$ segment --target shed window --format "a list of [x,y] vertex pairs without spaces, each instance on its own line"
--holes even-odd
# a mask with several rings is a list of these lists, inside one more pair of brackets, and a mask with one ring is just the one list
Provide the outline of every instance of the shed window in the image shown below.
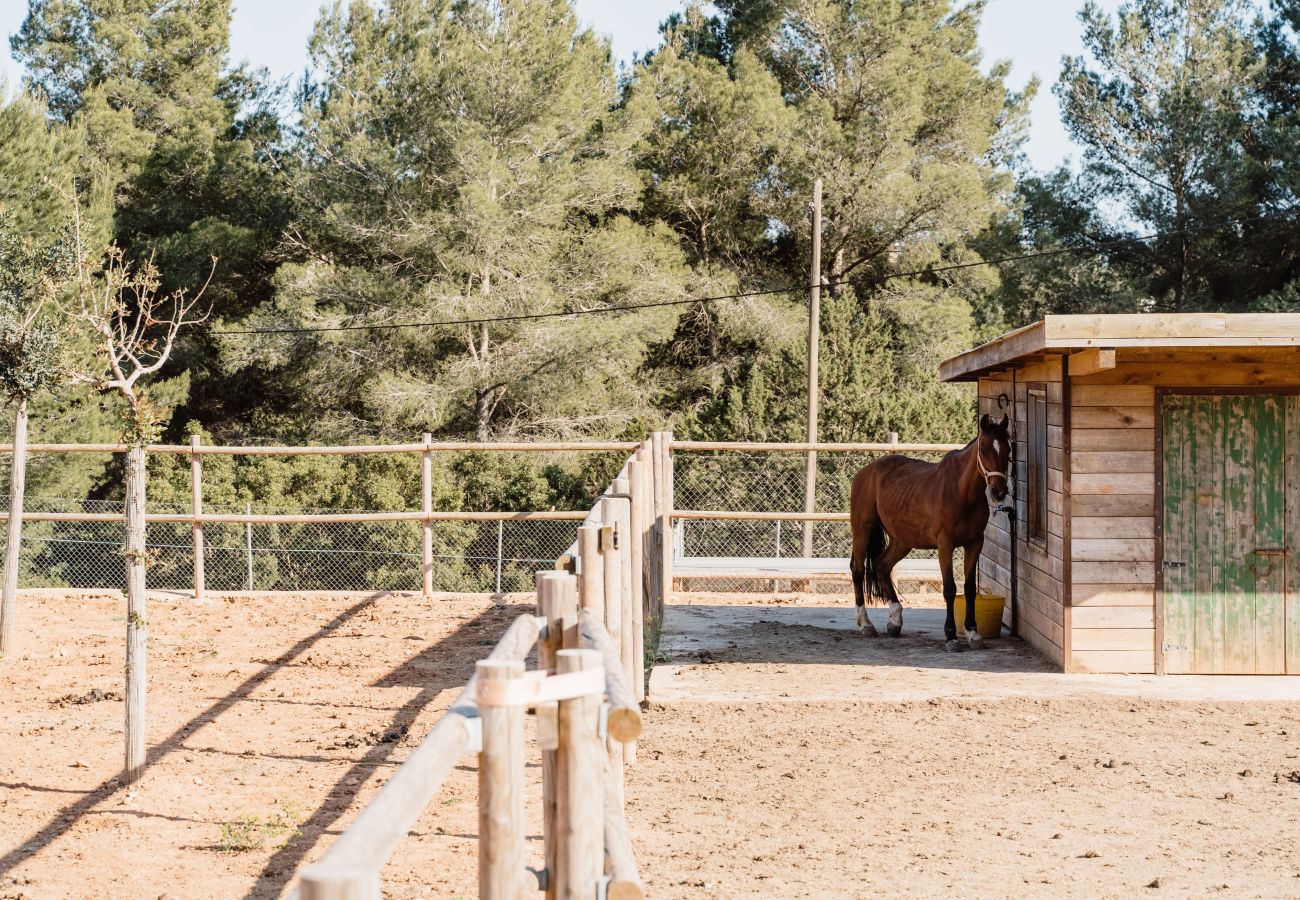
[[1047,406],[1045,390],[1029,389],[1028,396],[1026,498],[1027,508],[1026,513],[1029,539],[1045,544],[1047,539],[1047,507],[1048,485],[1047,440]]

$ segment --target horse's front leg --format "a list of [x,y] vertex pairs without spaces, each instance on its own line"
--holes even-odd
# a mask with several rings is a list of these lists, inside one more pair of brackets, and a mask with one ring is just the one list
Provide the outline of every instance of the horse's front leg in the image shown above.
[[956,585],[953,572],[953,553],[954,547],[951,541],[943,537],[938,543],[937,553],[941,571],[946,612],[944,629],[945,637],[945,649],[949,652],[957,652],[961,649],[956,639],[957,633],[954,612]]
[[972,648],[982,648],[983,640],[976,628],[975,608],[976,604],[976,585],[978,561],[981,553],[984,540],[982,535],[964,547],[964,563],[965,575],[964,592],[966,601],[964,626],[968,642]]

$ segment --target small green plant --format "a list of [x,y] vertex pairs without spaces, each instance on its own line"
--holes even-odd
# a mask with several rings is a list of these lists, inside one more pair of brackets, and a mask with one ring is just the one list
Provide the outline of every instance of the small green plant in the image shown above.
[[240,853],[266,849],[277,849],[286,845],[297,833],[298,810],[292,804],[278,803],[275,814],[262,818],[252,815],[244,815],[221,823],[221,837],[216,849],[228,853]]
[[646,672],[652,670],[655,664],[668,661],[668,656],[660,654],[659,649],[663,631],[662,623],[653,617],[646,621],[647,629],[644,647],[644,658],[643,662]]

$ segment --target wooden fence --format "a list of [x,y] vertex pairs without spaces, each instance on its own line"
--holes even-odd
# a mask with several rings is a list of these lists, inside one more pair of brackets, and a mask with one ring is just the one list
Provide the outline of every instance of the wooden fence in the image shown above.
[[[510,627],[443,718],[321,860],[300,872],[299,890],[302,900],[376,900],[381,896],[380,870],[462,755],[477,750],[479,793],[479,897],[516,900],[524,894],[529,876],[525,840],[523,715],[527,707],[536,709],[542,762],[543,865],[536,873],[536,886],[558,900],[644,897],[624,812],[624,769],[635,760],[645,688],[645,627],[663,606],[657,573],[664,543],[658,534],[663,504],[655,483],[656,453],[668,444],[658,436],[637,447],[609,488],[585,515],[576,541],[556,563],[557,571],[539,572],[536,581],[538,616],[521,616]],[[537,669],[525,672],[524,661],[537,646]]]
[[[537,616],[523,615],[512,624],[447,713],[319,862],[300,871],[299,891],[303,900],[376,900],[380,895],[380,871],[461,756],[477,750],[479,793],[479,897],[518,899],[528,887],[524,787],[524,710],[536,709],[542,764],[543,865],[532,874],[549,899],[638,898],[645,896],[624,815],[624,771],[635,762],[646,676],[645,634],[658,628],[672,582],[673,450],[678,448],[668,433],[657,433],[635,449],[616,478],[583,518],[575,541],[556,562],[557,571],[537,573]],[[754,445],[682,443],[681,449],[754,450]],[[758,449],[806,452],[808,445],[759,445]],[[899,445],[851,445],[852,450],[893,450]],[[523,662],[537,646],[537,669],[526,672]],[[685,512],[680,516],[703,517],[715,512]],[[914,444],[925,451],[951,448]]]
[[[544,442],[520,443],[436,442],[426,433],[421,443],[382,445],[324,446],[204,446],[196,435],[188,445],[148,444],[146,453],[190,456],[192,512],[146,515],[146,523],[191,524],[192,529],[194,595],[202,599],[206,589],[204,526],[208,524],[324,524],[410,521],[422,523],[421,584],[423,596],[432,596],[434,589],[434,556],[433,523],[443,521],[580,520],[587,514],[581,511],[533,511],[511,512],[433,511],[432,459],[436,453],[480,451],[503,452],[592,452],[635,451],[640,445],[635,442]],[[405,511],[296,514],[210,513],[203,512],[203,457],[211,456],[395,455],[408,454],[422,456],[420,511]],[[24,512],[21,520],[33,522],[91,522],[108,523],[124,521],[124,514],[79,512]],[[126,453],[129,448],[123,444],[45,444],[27,444],[26,454]],[[0,444],[0,454],[14,452],[12,444]],[[10,497],[10,508],[20,509],[16,498]],[[8,520],[9,514],[0,512],[0,520]]]

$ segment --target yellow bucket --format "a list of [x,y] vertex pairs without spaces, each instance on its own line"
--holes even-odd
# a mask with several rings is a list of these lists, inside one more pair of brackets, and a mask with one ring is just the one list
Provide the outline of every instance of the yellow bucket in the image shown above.
[[[977,594],[975,600],[975,611],[976,629],[980,636],[986,639],[998,638],[1001,634],[1002,618],[1005,601],[1005,597],[1000,595]],[[963,629],[965,620],[965,595],[959,591],[954,602],[954,620],[960,633]]]

